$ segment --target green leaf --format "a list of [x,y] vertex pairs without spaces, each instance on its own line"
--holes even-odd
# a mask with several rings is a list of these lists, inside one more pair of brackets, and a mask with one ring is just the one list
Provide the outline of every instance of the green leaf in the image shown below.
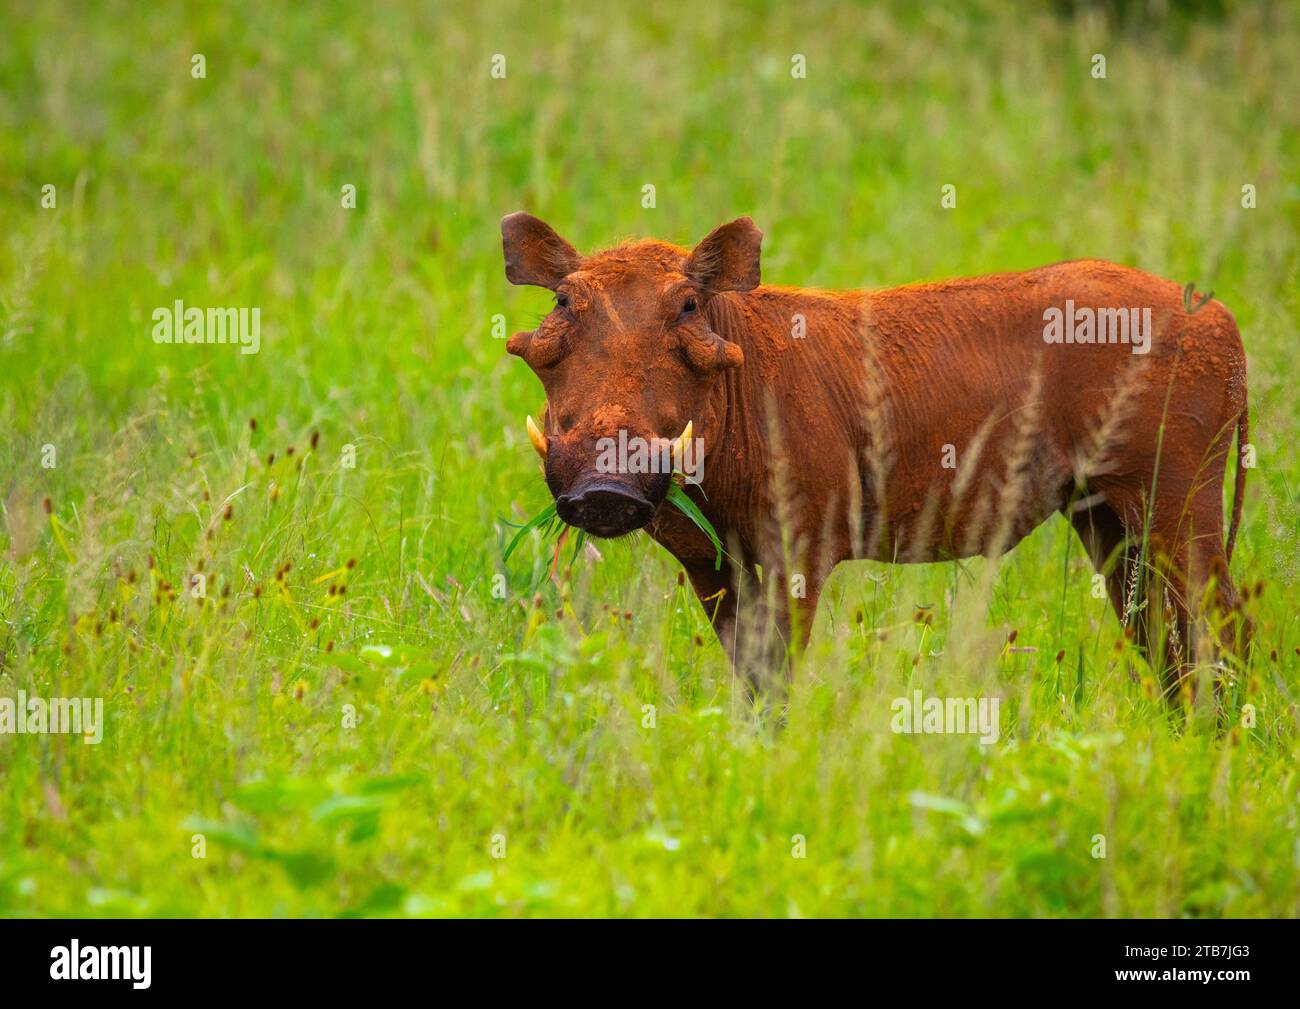
[[722,564],[723,550],[721,542],[712,525],[692,499],[686,493],[684,489],[675,482],[670,482],[667,500],[681,511],[709,538],[715,549],[715,570],[720,570]]
[[580,529],[575,539],[574,549],[570,559],[570,567],[572,567],[576,561],[580,550],[586,538],[586,532]]
[[517,532],[504,552],[503,560],[507,561],[522,539],[531,531],[536,528],[542,528],[544,533],[551,532],[551,527],[558,519],[556,512],[556,504],[552,503],[528,520]]
[[269,856],[280,864],[298,888],[303,889],[321,883],[331,875],[334,869],[334,860],[328,854],[308,850],[275,852]]

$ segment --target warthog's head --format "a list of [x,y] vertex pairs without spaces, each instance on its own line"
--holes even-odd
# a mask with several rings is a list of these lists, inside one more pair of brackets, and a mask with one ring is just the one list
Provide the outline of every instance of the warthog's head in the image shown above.
[[513,334],[506,350],[524,359],[542,381],[548,403],[541,431],[529,419],[529,435],[545,463],[545,476],[562,520],[600,537],[620,536],[647,525],[665,498],[674,466],[689,472],[700,465],[692,429],[705,410],[710,390],[723,371],[743,364],[743,351],[711,330],[706,306],[720,292],[749,290],[758,285],[761,234],[748,217],[718,227],[692,251],[656,241],[635,242],[584,257],[542,220],[517,212],[501,221],[506,274],[511,283],[544,287],[555,292],[555,306],[535,331]]

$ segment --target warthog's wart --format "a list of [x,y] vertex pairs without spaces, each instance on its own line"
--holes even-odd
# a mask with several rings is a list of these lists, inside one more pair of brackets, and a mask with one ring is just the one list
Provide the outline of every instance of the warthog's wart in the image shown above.
[[1044,328],[1044,342],[1052,344],[1118,344],[1131,345],[1133,354],[1143,355],[1149,352],[1151,345],[1151,308],[1076,308],[1073,300],[1067,298],[1064,310],[1053,306],[1044,310],[1043,319],[1047,324]]
[[153,323],[152,340],[158,344],[239,344],[241,354],[256,354],[260,348],[260,308],[234,307],[211,308],[187,307],[179,299],[170,307],[157,307],[152,314]]

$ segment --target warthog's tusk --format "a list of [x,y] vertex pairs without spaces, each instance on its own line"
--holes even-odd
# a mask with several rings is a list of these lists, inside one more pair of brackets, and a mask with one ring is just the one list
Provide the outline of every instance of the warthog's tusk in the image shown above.
[[680,436],[673,442],[672,449],[672,457],[674,464],[679,465],[684,461],[687,452],[687,448],[691,441],[693,432],[693,421],[688,421]]
[[545,461],[548,451],[548,443],[546,437],[537,426],[530,415],[526,419],[526,424],[529,437],[533,446],[541,458]]

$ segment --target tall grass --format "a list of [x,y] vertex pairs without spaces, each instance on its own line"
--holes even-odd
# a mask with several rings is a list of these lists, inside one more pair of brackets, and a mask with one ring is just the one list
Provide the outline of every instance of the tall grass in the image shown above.
[[[1298,17],[1293,5],[1242,6],[1162,24],[1009,5],[652,5],[628,12],[487,2],[470,6],[40,4],[0,15],[0,506],[0,693],[104,697],[108,723],[99,746],[60,736],[0,736],[0,913],[17,914],[294,915],[380,914],[583,915],[1297,915],[1300,877],[1297,745],[1298,396],[1290,375],[1299,310]],[[497,220],[522,207],[546,216],[583,249],[646,233],[686,243],[742,212],[763,227],[765,280],[837,287],[877,286],[1096,255],[1209,288],[1236,314],[1250,355],[1252,428],[1258,453],[1233,571],[1247,585],[1261,651],[1237,701],[1256,705],[1257,727],[1226,732],[1164,704],[1151,672],[1133,655],[1067,523],[1052,520],[997,564],[841,566],[826,589],[781,729],[748,710],[702,612],[668,556],[644,538],[591,545],[551,580],[552,543],[536,535],[503,563],[512,528],[547,503],[522,420],[541,405],[541,389],[492,332],[532,328],[546,297],[505,284]],[[891,700],[913,691],[1003,698],[1003,741],[890,733]],[[153,344],[150,313],[174,302],[262,307],[262,352]],[[945,183],[958,186],[957,209],[939,208]],[[1258,209],[1240,208],[1245,183],[1258,186]],[[1088,74],[1096,52],[1108,56],[1105,81]],[[206,55],[207,79],[190,77],[192,54]],[[808,78],[790,77],[793,53],[806,55]],[[340,207],[343,185],[357,186],[356,210]],[[46,183],[57,186],[57,209],[39,206]]]

